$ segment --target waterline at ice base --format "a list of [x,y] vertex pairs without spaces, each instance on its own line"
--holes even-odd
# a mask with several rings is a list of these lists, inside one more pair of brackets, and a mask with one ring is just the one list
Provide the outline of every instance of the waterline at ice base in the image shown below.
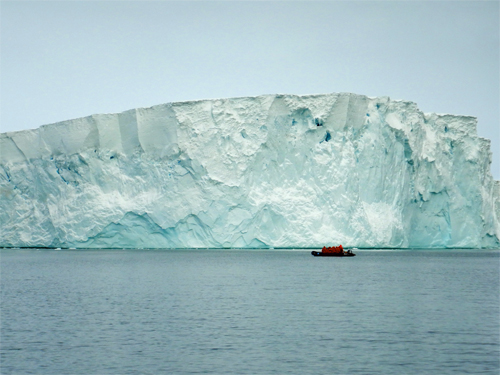
[[101,114],[42,126],[38,129],[0,134],[0,195],[1,247],[126,248],[321,248],[326,244],[342,244],[347,247],[370,248],[500,248],[500,182],[492,179],[490,141],[477,136],[475,117],[420,112],[415,103],[346,93],[319,95],[278,95],[171,103],[114,114]]

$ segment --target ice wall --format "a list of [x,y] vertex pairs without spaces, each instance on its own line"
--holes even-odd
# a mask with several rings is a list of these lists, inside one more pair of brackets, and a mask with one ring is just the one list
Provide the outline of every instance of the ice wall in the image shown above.
[[117,114],[96,115],[44,126],[34,130],[0,134],[0,194],[1,247],[24,247],[130,248],[319,247],[341,243],[345,246],[418,248],[445,247],[500,247],[500,183],[492,179],[490,171],[490,141],[477,137],[475,117],[423,114],[414,103],[350,94],[328,94],[307,96],[279,95],[174,103],[132,110]]

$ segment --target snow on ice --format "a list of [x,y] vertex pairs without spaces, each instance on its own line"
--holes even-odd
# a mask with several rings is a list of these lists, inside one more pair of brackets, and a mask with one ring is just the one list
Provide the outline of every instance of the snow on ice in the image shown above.
[[500,182],[492,180],[490,142],[477,136],[475,118],[466,116],[424,114],[411,102],[343,93],[305,96],[279,95],[172,103],[115,114],[103,114],[42,126],[38,129],[0,134],[0,194],[1,247],[135,248],[267,248],[271,247],[304,248],[341,244],[346,247],[421,248],[448,247],[471,248],[500,247]]

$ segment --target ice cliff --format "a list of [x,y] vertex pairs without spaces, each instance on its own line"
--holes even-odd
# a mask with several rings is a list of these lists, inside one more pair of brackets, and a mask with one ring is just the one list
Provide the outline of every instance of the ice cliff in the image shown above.
[[475,118],[466,116],[424,114],[411,102],[349,94],[306,95],[279,95],[172,103],[115,114],[103,114],[42,126],[38,129],[0,134],[0,195],[1,247],[141,248],[202,248],[319,247],[341,243],[346,246],[399,248],[466,247],[500,247],[500,182],[492,180],[490,142],[477,136]]

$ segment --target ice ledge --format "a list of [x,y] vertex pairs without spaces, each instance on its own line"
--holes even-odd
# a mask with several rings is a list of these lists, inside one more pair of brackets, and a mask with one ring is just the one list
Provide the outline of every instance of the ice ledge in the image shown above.
[[306,248],[338,243],[361,248],[470,247],[500,247],[500,183],[492,179],[489,168],[491,161],[490,143],[476,135],[476,118],[468,116],[422,114],[415,103],[344,93],[320,95],[277,95],[171,103],[126,111],[118,114],[101,114],[44,126],[34,130],[0,134],[0,219],[3,224],[1,246],[24,246],[146,248],[228,248]]

